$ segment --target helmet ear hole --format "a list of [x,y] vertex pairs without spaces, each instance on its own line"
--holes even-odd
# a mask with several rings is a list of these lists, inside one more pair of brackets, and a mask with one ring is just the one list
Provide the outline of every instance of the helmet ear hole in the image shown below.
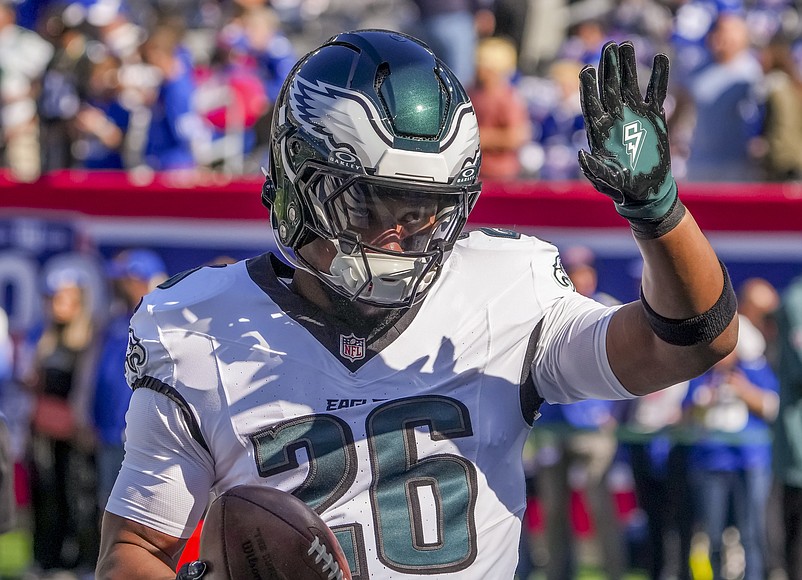
[[303,242],[303,212],[301,207],[299,207],[297,200],[294,199],[289,202],[283,215],[277,217],[277,232],[281,243],[291,247],[299,247]]
[[263,205],[268,208],[272,208],[276,197],[276,191],[275,184],[270,176],[266,174],[265,179],[262,188],[262,193],[261,197]]

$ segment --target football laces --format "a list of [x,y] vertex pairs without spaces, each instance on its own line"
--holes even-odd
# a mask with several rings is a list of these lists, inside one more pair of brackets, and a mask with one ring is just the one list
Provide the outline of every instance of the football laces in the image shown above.
[[329,553],[325,545],[319,539],[316,535],[308,551],[308,555],[315,554],[315,564],[322,564],[321,570],[325,573],[328,571],[328,580],[343,580],[343,573],[333,555]]

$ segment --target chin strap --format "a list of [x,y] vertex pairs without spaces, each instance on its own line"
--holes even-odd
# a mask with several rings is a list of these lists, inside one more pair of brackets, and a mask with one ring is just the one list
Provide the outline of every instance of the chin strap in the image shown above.
[[355,298],[364,298],[372,303],[389,306],[410,306],[417,294],[426,290],[436,277],[436,254],[429,257],[410,257],[364,251],[347,254],[342,251],[340,243],[335,240],[334,244],[337,249],[337,253],[330,266],[330,280],[336,285],[347,290]]

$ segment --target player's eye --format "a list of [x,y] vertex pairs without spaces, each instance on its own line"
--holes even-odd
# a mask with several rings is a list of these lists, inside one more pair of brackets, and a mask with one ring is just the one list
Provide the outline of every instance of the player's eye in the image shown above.
[[421,208],[407,212],[398,219],[398,223],[402,226],[407,234],[408,235],[414,234],[424,228],[431,226],[434,222],[434,217],[433,212]]

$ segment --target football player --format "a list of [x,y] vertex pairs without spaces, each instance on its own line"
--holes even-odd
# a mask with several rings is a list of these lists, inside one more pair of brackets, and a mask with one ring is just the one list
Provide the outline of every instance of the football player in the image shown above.
[[170,279],[146,298],[132,318],[126,372],[134,392],[127,417],[126,458],[104,516],[99,579],[174,578],[176,560],[212,497],[238,484],[261,484],[292,492],[314,508],[338,536],[355,579],[431,577],[481,580],[513,577],[525,499],[521,452],[542,400],[562,404],[587,398],[624,399],[643,395],[700,374],[733,349],[737,334],[734,294],[725,269],[680,199],[671,172],[663,104],[668,82],[668,57],[656,55],[645,99],[638,88],[632,44],[606,44],[599,67],[581,71],[582,97],[590,150],[578,152],[583,173],[629,223],[644,261],[641,299],[610,308],[576,293],[563,270],[555,247],[539,239],[496,228],[462,232],[480,189],[477,177],[481,159],[477,121],[463,86],[431,51],[413,38],[391,31],[367,30],[340,34],[301,59],[285,82],[274,112],[269,169],[262,196],[269,209],[277,251],[224,267],[203,267]]

